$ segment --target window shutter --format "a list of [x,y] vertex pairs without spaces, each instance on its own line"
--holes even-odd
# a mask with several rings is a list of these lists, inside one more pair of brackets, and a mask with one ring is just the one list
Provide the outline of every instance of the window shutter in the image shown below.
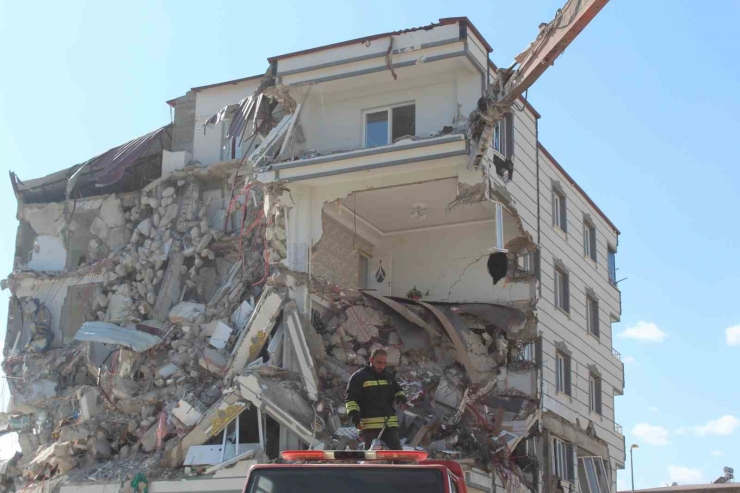
[[560,212],[561,228],[566,234],[568,230],[567,225],[567,201],[565,197],[566,196],[562,196],[560,200]]
[[596,411],[600,416],[602,413],[602,387],[601,380],[597,379],[595,383],[596,403]]
[[571,389],[571,358],[564,356],[563,359],[564,359],[565,387],[565,393],[570,396],[572,396]]
[[540,368],[542,367],[542,338],[540,337],[536,340],[535,345],[535,362],[537,367]]
[[595,261],[597,260],[596,241],[596,229],[594,226],[591,230],[590,241],[591,245],[591,258]]
[[562,278],[563,287],[562,291],[563,299],[563,307],[565,311],[569,313],[569,275],[563,275]]
[[594,329],[594,334],[597,338],[600,337],[599,316],[599,307],[598,302],[595,301],[591,303],[593,307],[592,320],[592,325]]
[[541,282],[540,261],[540,252],[539,247],[534,253],[534,267],[536,275],[536,279]]

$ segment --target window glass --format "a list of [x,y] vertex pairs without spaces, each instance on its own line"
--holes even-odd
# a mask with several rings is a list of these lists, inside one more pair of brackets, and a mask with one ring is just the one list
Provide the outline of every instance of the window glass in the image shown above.
[[594,467],[593,460],[590,458],[583,459],[589,488],[592,493],[600,492],[596,474]]
[[388,144],[388,110],[384,110],[379,112],[371,113],[366,114],[365,145],[368,148],[386,145]]
[[398,138],[406,136],[415,136],[415,105],[408,105],[399,107],[392,108],[392,141]]

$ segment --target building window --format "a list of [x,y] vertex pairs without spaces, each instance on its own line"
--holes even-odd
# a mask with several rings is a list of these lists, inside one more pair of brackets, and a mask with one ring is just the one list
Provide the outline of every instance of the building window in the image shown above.
[[589,380],[590,411],[602,415],[602,406],[601,391],[602,393],[601,379],[595,375],[591,373]]
[[555,189],[553,192],[553,220],[555,225],[563,231],[567,233],[567,204],[565,195]]
[[580,487],[582,493],[611,493],[610,484],[606,472],[607,470],[602,457],[578,457],[578,471]]
[[616,273],[616,251],[612,247],[608,247],[608,271],[609,281],[613,286],[617,286]]
[[415,136],[415,104],[397,106],[384,109],[365,112],[364,117],[364,147],[368,148],[387,145],[391,143],[396,139],[408,135]]
[[553,457],[554,475],[564,481],[575,482],[574,463],[574,448],[572,443],[566,442],[557,438],[553,438]]
[[569,277],[567,273],[559,268],[555,268],[555,306],[568,313],[569,313]]
[[571,396],[571,358],[561,352],[557,352],[556,357],[556,390],[565,394]]
[[530,252],[519,256],[517,260],[518,260],[518,268],[519,272],[526,274],[535,274],[539,281],[540,275],[540,264],[539,249],[534,252]]
[[598,301],[591,296],[587,296],[586,301],[586,305],[587,311],[586,315],[587,327],[588,331],[593,335],[598,338],[600,337],[599,318],[599,312]]
[[597,261],[596,238],[596,230],[592,223],[584,222],[584,255],[591,258],[593,261]]

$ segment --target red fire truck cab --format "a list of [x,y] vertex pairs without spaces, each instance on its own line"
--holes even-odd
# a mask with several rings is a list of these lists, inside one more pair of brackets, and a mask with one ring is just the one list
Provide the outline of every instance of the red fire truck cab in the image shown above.
[[468,493],[461,465],[453,461],[426,460],[427,452],[411,451],[370,450],[366,451],[287,451],[280,453],[283,459],[291,462],[279,464],[260,464],[252,466],[247,477],[243,493],[433,493]]

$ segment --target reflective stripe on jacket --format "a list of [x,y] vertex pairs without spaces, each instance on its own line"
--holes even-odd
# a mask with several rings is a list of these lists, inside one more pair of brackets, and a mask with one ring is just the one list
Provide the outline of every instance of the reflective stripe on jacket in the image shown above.
[[349,380],[346,393],[346,406],[347,412],[360,411],[362,429],[379,429],[386,425],[386,417],[388,427],[398,427],[398,420],[393,405],[395,398],[406,395],[391,373],[386,370],[379,374],[368,365],[355,372]]

